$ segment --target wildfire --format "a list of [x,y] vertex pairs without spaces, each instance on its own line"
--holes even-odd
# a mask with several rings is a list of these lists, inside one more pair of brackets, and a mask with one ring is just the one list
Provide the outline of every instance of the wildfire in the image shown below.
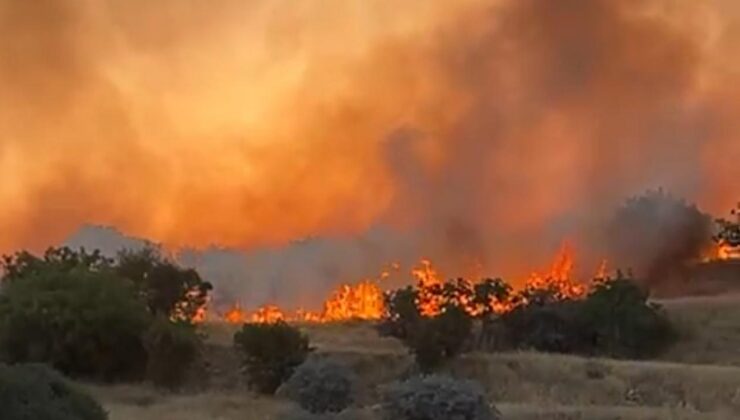
[[[365,280],[355,284],[343,284],[333,291],[323,305],[323,309],[320,313],[301,310],[287,312],[272,304],[264,305],[251,312],[245,311],[238,303],[223,314],[222,318],[229,323],[239,324],[244,322],[271,323],[279,321],[321,323],[355,320],[380,320],[385,312],[384,292],[377,280]],[[475,288],[485,283],[474,283],[460,278],[451,288],[442,280],[443,276],[436,270],[430,260],[422,259],[417,267],[411,269],[411,274],[416,281],[417,298],[416,303],[421,314],[425,316],[435,316],[441,312],[445,303],[450,301],[459,305],[472,315],[480,314],[490,310],[496,313],[504,313],[513,309],[519,303],[508,300],[501,301],[492,297],[490,302],[484,303],[471,301]],[[588,290],[587,285],[573,280],[574,256],[571,248],[567,243],[562,246],[549,270],[544,273],[533,272],[524,283],[525,290],[547,290],[557,298],[564,299],[582,297]],[[607,261],[603,260],[597,270],[595,277],[597,281],[607,279]],[[379,276],[380,282],[390,276],[389,270],[383,270]],[[400,271],[400,265],[395,263],[390,266],[393,271]]]
[[383,292],[378,285],[370,281],[363,281],[356,285],[341,285],[324,304],[324,311],[320,318],[324,322],[354,319],[371,320],[381,318],[384,312],[384,299]]
[[[582,284],[573,281],[572,276],[572,272],[574,265],[573,253],[569,244],[565,243],[561,248],[549,272],[545,276],[535,272],[530,275],[526,282],[526,288],[530,289],[545,290],[549,290],[553,291],[555,295],[561,298],[577,298],[583,295],[586,291],[586,287]],[[605,262],[602,262],[602,266],[599,267],[599,272],[597,278],[604,278],[606,269]]]
[[234,306],[227,311],[226,312],[223,317],[227,322],[234,324],[242,323],[247,321],[248,317],[245,311],[243,311],[239,303],[235,303]]
[[260,307],[256,312],[252,314],[250,318],[251,322],[256,323],[274,323],[282,320],[286,320],[286,316],[283,312],[278,306],[270,304]]
[[715,261],[720,260],[728,260],[733,259],[740,258],[740,249],[737,248],[725,242],[720,242],[722,243],[712,245],[704,254],[702,261],[707,262]]
[[252,312],[245,311],[238,302],[224,313],[222,318],[228,323],[239,324],[246,322],[261,323],[273,323],[278,321],[320,323],[344,321],[353,319],[370,320],[381,319],[385,309],[384,305],[383,292],[378,284],[368,280],[355,285],[343,284],[325,301],[323,311],[319,313],[299,309],[293,312],[286,312],[276,305],[272,304],[263,305]]
[[437,314],[441,311],[442,302],[442,298],[439,293],[434,293],[442,284],[439,275],[433,267],[431,261],[423,258],[419,267],[412,270],[412,275],[416,278],[419,289],[419,295],[416,303],[422,315],[427,316],[433,316]]
[[721,260],[725,260],[734,259],[740,258],[740,248],[734,247],[727,243],[723,243],[718,247],[717,254],[717,258]]

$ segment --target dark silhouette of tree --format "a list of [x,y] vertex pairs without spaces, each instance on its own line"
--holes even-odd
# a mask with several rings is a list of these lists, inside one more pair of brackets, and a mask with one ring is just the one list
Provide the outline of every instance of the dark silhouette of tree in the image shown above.
[[193,320],[196,315],[207,302],[209,292],[213,289],[209,282],[204,281],[194,269],[181,267],[163,256],[156,248],[146,247],[136,251],[126,250],[120,252],[115,267],[118,274],[133,281],[137,287],[152,313],[156,315],[165,315],[173,319],[188,321]]
[[84,249],[74,250],[68,247],[51,247],[40,257],[34,255],[27,251],[19,251],[13,254],[1,256],[0,265],[3,281],[10,281],[47,271],[68,272],[77,268],[82,268],[94,271],[98,271],[111,267],[114,261],[105,257],[97,250],[89,252]]
[[719,228],[719,232],[714,239],[720,244],[725,244],[734,247],[740,247],[740,203],[738,203],[737,208],[732,210],[731,215],[735,220],[719,219],[715,220]]

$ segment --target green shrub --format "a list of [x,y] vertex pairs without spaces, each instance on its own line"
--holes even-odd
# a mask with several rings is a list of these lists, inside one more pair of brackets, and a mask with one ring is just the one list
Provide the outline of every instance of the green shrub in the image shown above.
[[447,361],[462,352],[470,336],[473,318],[458,306],[450,306],[437,316],[420,319],[409,332],[406,338],[402,340],[414,357],[419,368],[424,372],[430,372],[439,367]]
[[406,338],[408,334],[415,326],[422,317],[416,303],[418,293],[412,286],[389,292],[385,294],[385,299],[386,315],[377,326],[377,330],[380,336],[387,336],[402,339]]
[[133,281],[147,304],[151,312],[155,315],[164,315],[176,320],[191,322],[199,311],[204,307],[207,302],[209,293],[212,289],[212,285],[208,282],[204,281],[194,269],[183,268],[163,257],[159,251],[154,248],[148,247],[137,251],[125,250],[119,253],[115,268],[118,274]]
[[276,323],[265,324],[259,323],[255,324],[251,323],[243,325],[241,330],[234,335],[234,342],[237,349],[242,355],[251,386],[259,392],[267,394],[273,394],[281,384],[291,376],[296,367],[304,362],[311,350],[308,339],[300,330],[281,321]]
[[3,282],[9,282],[29,276],[47,272],[67,272],[81,268],[91,271],[101,271],[111,266],[112,260],[105,258],[97,249],[90,254],[83,248],[77,251],[67,247],[56,248],[52,247],[45,251],[44,256],[38,257],[26,251],[20,251],[10,255],[4,255],[0,262],[0,270]]
[[499,334],[506,334],[504,341],[516,348],[555,352],[630,358],[652,357],[664,350],[676,339],[674,329],[660,307],[647,301],[649,296],[634,280],[620,277],[597,284],[585,298],[577,300],[552,300],[531,302],[503,315],[492,323],[486,324],[486,328]]
[[298,403],[301,407],[309,412],[314,413],[341,412],[352,403],[355,378],[353,372],[345,366],[325,359],[309,359],[295,370],[286,383],[281,386],[279,393]]
[[146,360],[146,354],[140,338],[150,322],[150,316],[143,303],[139,301],[131,284],[108,270],[93,271],[84,265],[63,270],[52,268],[29,271],[11,281],[4,282],[0,291],[0,356],[4,361],[12,363],[27,362],[45,362],[69,375],[94,377],[105,380],[139,377],[143,372]]
[[643,358],[656,356],[662,352],[676,340],[676,333],[668,318],[659,306],[648,302],[648,294],[630,279],[618,278],[596,286],[586,299],[578,303],[577,327],[589,347],[584,352],[623,358]]
[[150,326],[144,337],[144,342],[148,355],[146,375],[148,379],[158,386],[173,389],[178,388],[185,380],[190,368],[199,355],[201,340],[192,324],[183,322],[173,322],[163,317],[158,317]]
[[497,420],[501,418],[500,413],[488,403],[480,386],[474,382],[454,379],[444,376],[433,375],[422,377],[415,377],[409,380],[393,384],[389,388],[383,403],[383,420],[448,420],[452,419],[469,420]]
[[4,420],[105,420],[108,416],[101,406],[92,398],[73,387],[57,373],[42,365],[0,365],[0,417]]
[[506,338],[500,341],[509,343],[520,349],[534,349],[539,351],[567,353],[579,352],[583,347],[581,332],[577,328],[576,315],[578,302],[572,301],[550,301],[545,304],[532,303],[518,307],[503,315],[497,320],[485,326],[492,329],[496,327],[497,322],[503,323],[506,327],[497,331],[506,334]]

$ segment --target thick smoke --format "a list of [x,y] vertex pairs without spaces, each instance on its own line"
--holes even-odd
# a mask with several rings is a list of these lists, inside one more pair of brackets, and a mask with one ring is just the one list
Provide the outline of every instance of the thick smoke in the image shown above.
[[[573,239],[587,266],[610,249],[602,227],[613,209],[626,197],[658,185],[721,214],[737,200],[740,154],[738,109],[740,66],[733,49],[739,36],[740,11],[733,2],[574,0],[347,2],[226,1],[201,6],[179,1],[0,1],[0,232],[0,250],[57,244],[83,223],[113,225],[130,234],[151,238],[172,248],[217,245],[238,249],[223,266],[236,267],[229,283],[236,294],[264,295],[295,302],[316,286],[376,274],[381,266],[397,260],[407,266],[424,255],[454,274],[480,267],[490,274],[516,276],[544,263],[563,238]],[[303,237],[317,237],[301,244],[287,244]]]

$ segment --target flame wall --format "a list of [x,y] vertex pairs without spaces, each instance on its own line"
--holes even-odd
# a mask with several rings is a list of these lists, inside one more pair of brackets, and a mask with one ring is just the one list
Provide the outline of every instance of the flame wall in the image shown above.
[[355,256],[316,266],[323,275],[337,271],[336,264],[371,266],[382,260],[428,257],[456,270],[479,265],[505,273],[545,259],[566,235],[598,255],[598,228],[610,209],[626,196],[659,185],[698,202],[703,208],[723,214],[738,200],[740,172],[740,63],[734,49],[740,39],[740,8],[732,0],[694,1],[561,0],[461,1],[224,1],[208,3],[134,0],[0,1],[0,251],[24,247],[38,249],[63,240],[83,223],[105,224],[176,247],[205,247],[211,244],[274,253],[270,267],[284,265],[291,253],[278,248],[294,239],[310,236],[332,237],[312,261],[326,261],[341,248]]

